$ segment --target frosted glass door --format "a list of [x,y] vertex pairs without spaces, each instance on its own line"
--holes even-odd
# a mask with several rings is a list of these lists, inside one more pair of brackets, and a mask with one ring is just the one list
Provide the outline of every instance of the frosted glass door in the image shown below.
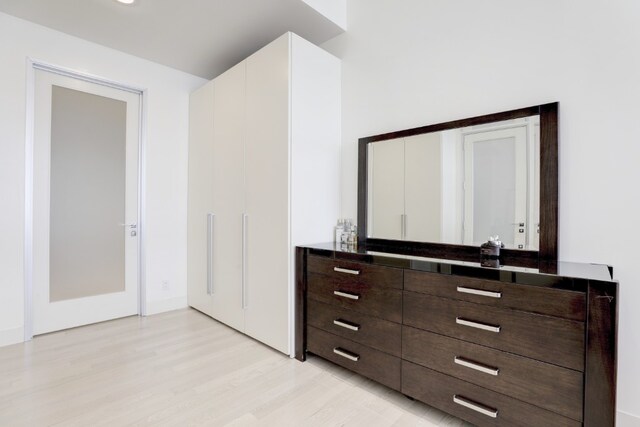
[[139,126],[139,95],[38,70],[36,74],[34,146],[34,238],[33,245],[34,267],[34,335],[134,314],[138,313],[137,282],[137,185]]

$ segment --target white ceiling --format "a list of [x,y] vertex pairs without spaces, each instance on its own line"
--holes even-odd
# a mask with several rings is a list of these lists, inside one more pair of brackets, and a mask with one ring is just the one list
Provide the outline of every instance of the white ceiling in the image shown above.
[[206,78],[213,78],[287,31],[292,31],[314,43],[319,44],[343,32],[341,28],[301,0],[139,0],[132,6],[124,6],[113,0],[0,0],[0,11],[27,20],[115,49]]

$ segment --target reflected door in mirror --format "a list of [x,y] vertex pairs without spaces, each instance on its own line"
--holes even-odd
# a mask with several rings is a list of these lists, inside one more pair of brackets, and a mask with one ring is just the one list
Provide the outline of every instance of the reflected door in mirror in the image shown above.
[[527,135],[525,126],[499,130],[464,134],[465,169],[465,201],[464,244],[475,245],[485,242],[489,236],[499,236],[505,245],[523,249],[526,243],[527,211]]
[[472,245],[479,245],[491,236],[499,235],[508,248],[538,250],[539,186],[539,115],[521,118],[373,142],[367,146],[368,166],[368,184],[367,237],[385,239]]

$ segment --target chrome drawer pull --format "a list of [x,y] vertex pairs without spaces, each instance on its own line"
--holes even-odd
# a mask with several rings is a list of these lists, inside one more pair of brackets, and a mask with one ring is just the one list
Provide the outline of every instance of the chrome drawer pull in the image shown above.
[[350,299],[355,300],[359,300],[360,296],[358,295],[340,291],[333,291],[333,293],[334,295]]
[[456,323],[462,325],[475,328],[484,330],[496,333],[500,333],[501,327],[499,326],[491,325],[472,321],[468,320],[458,317],[456,317]]
[[457,404],[465,407],[493,418],[497,418],[498,414],[498,410],[483,405],[472,401],[465,398],[461,396],[455,395],[453,397],[453,402]]
[[360,325],[359,325],[345,321],[341,319],[335,319],[334,321],[333,319],[333,324],[341,327],[355,331],[357,331],[360,329]]
[[332,268],[335,272],[346,273],[346,274],[359,275],[361,271],[349,269],[337,267]]
[[497,376],[499,372],[499,369],[476,363],[461,357],[455,356],[454,359],[454,363],[485,373],[492,375]]
[[488,291],[484,290],[469,288],[458,286],[457,288],[457,292],[470,294],[488,297],[497,298],[501,298],[502,294],[501,292]]
[[338,355],[353,361],[358,361],[360,357],[360,356],[354,353],[352,353],[346,350],[337,347],[333,349],[333,352]]

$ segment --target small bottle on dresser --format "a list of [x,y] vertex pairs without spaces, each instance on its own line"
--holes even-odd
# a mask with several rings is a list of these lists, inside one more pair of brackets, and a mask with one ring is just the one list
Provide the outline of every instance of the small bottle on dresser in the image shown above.
[[339,243],[341,242],[342,236],[344,229],[344,223],[343,219],[338,219],[337,224],[334,229],[334,243],[340,244]]

